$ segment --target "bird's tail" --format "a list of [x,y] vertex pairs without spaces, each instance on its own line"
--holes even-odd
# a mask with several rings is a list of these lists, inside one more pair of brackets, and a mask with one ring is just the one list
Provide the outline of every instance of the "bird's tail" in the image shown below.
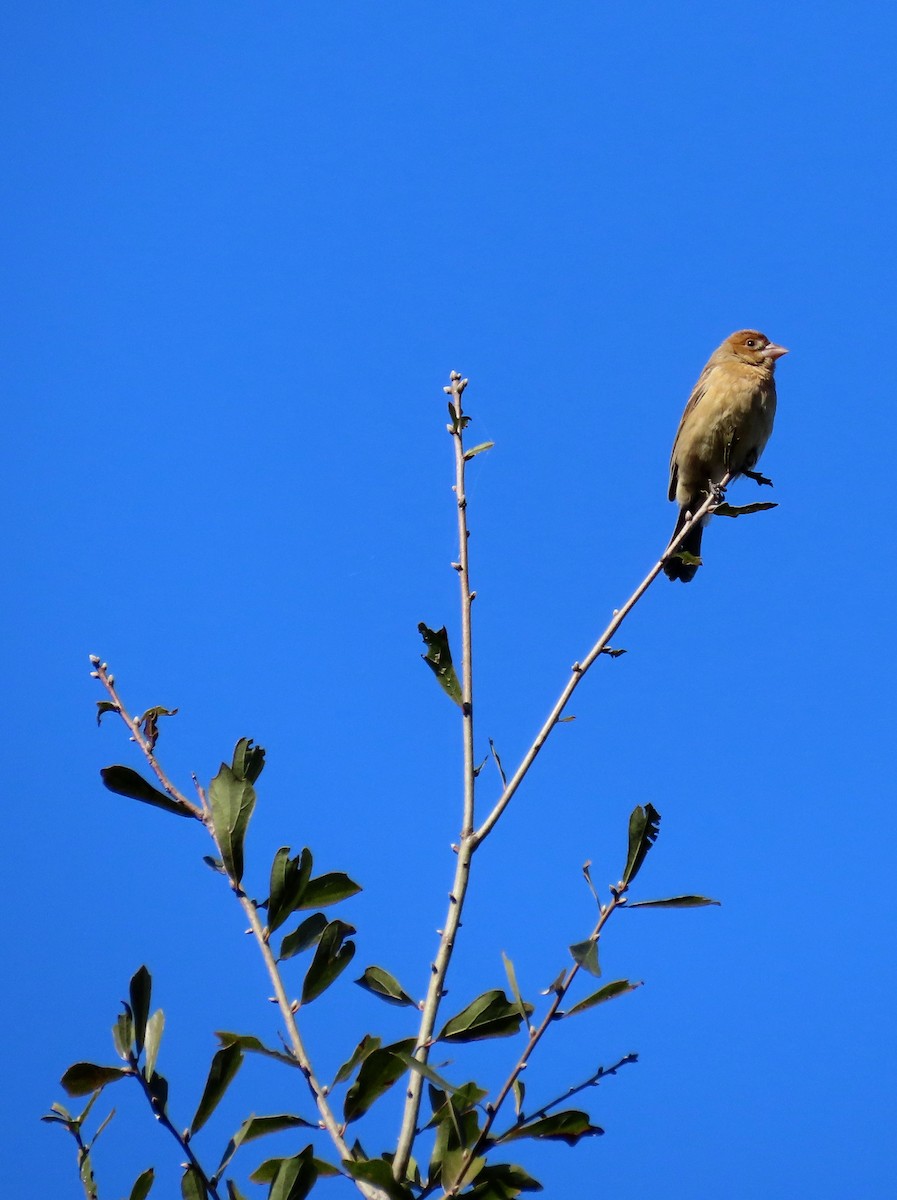
[[[672,580],[678,579],[686,583],[693,579],[698,568],[698,563],[687,563],[677,556],[673,556],[664,563],[663,570],[667,577]],[[700,557],[703,528],[702,523],[698,523],[689,532],[682,543],[678,547],[676,553],[684,552],[696,558]],[[684,508],[680,510],[672,541],[678,535],[688,518],[688,511]]]

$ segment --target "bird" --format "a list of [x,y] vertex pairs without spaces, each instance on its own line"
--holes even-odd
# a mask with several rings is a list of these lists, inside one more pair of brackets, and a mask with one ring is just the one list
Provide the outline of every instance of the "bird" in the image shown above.
[[[753,470],[772,432],[776,408],[775,366],[788,350],[753,328],[733,332],[711,355],[693,388],[678,427],[671,452],[668,497],[680,506],[673,539],[728,472],[733,479],[741,473],[762,482],[769,482]],[[699,559],[704,522],[697,523],[688,533],[682,543],[662,565],[668,579],[691,582],[699,565],[676,556],[682,551]]]

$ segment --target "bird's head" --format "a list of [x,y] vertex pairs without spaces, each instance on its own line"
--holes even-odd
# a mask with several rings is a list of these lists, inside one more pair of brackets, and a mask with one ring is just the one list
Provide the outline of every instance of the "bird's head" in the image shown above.
[[755,330],[741,330],[731,334],[721,348],[727,355],[753,366],[773,369],[777,360],[789,352],[786,348],[770,341],[765,335]]

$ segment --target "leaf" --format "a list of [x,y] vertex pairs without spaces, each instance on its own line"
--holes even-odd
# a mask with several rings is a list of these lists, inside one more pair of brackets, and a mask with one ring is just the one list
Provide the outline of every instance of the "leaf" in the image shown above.
[[503,786],[507,788],[507,779],[499,756],[492,739],[490,737],[489,742],[490,750],[495,762],[501,778]]
[[255,803],[255,792],[251,783],[236,776],[231,768],[222,763],[220,770],[211,782],[208,795],[215,837],[228,875],[234,882],[240,883],[243,873],[243,846],[247,828]]
[[424,622],[418,623],[418,629],[427,647],[426,653],[422,657],[434,672],[440,685],[449,697],[458,705],[462,706],[462,689],[453,665],[445,625],[438,631],[431,630]]
[[362,888],[342,872],[331,872],[310,880],[302,896],[302,903],[296,907],[303,909],[326,907],[353,896],[361,892]]
[[272,862],[269,896],[267,903],[267,925],[269,933],[273,932],[300,906],[303,895],[310,878],[313,862],[310,850],[304,848],[299,855],[289,858],[289,847],[281,847],[277,851]]
[[126,1011],[119,1015],[112,1029],[113,1040],[116,1051],[123,1060],[127,1061],[131,1053],[134,1034],[133,1021],[130,1007],[124,1004]]
[[459,1091],[459,1087],[452,1084],[426,1063],[417,1059],[413,1053],[401,1052],[399,1056],[402,1057],[408,1069],[420,1075],[436,1087],[440,1089],[447,1095],[453,1095]]
[[97,725],[100,726],[102,717],[108,712],[120,713],[120,708],[116,703],[104,700],[96,702],[98,711],[97,714]]
[[562,990],[567,976],[567,969],[563,968],[554,981],[545,989],[541,993],[542,995],[557,994]]
[[658,836],[660,820],[660,815],[649,802],[645,807],[637,806],[631,814],[629,825],[629,840],[627,862],[622,878],[623,885],[628,886],[636,877],[648,852]]
[[155,748],[159,734],[158,722],[160,717],[176,715],[178,711],[177,708],[170,710],[161,706],[155,706],[145,711],[138,720],[138,724],[149,743],[151,750]]
[[515,1108],[515,1113],[518,1118],[522,1117],[523,1106],[526,1088],[524,1082],[518,1077],[514,1082],[512,1086]]
[[220,858],[215,857],[208,855],[204,855],[202,861],[214,871],[222,874],[226,874],[224,865]]
[[248,1142],[269,1134],[299,1127],[317,1128],[313,1123],[299,1116],[291,1114],[279,1114],[267,1116],[251,1116],[244,1121],[229,1141],[216,1172],[215,1178],[219,1178],[230,1162],[237,1150],[244,1142]]
[[326,916],[319,912],[308,917],[294,931],[283,938],[279,956],[279,960],[286,960],[307,949],[319,941],[328,922]]
[[129,984],[130,1008],[133,1017],[134,1039],[138,1056],[143,1048],[151,998],[152,982],[151,976],[146,966],[142,965],[132,977]]
[[86,1062],[79,1062],[69,1067],[61,1078],[61,1083],[69,1096],[84,1096],[103,1088],[109,1084],[132,1073],[127,1069],[113,1066],[102,1066]]
[[533,1010],[532,1005],[524,1004],[524,1018],[516,1006],[510,1002],[502,990],[494,989],[484,993],[446,1023],[436,1040],[452,1042],[467,1042],[489,1038],[511,1036],[518,1032],[521,1023]]
[[225,1031],[216,1031],[216,1035],[223,1046],[238,1045],[242,1050],[254,1053],[258,1053],[295,1067],[299,1065],[296,1059],[287,1053],[265,1046],[255,1035],[242,1035]]
[[229,1200],[245,1200],[245,1196],[238,1188],[234,1181],[229,1179],[226,1182]]
[[167,1079],[154,1071],[147,1082],[151,1100],[151,1104],[155,1111],[162,1112],[166,1111],[169,1088]]
[[564,1110],[524,1124],[515,1126],[495,1139],[500,1143],[527,1138],[533,1138],[539,1140],[560,1140],[572,1146],[584,1137],[602,1135],[605,1130],[591,1124],[587,1114],[579,1110]]
[[773,509],[779,505],[774,502],[758,502],[740,506],[733,506],[725,502],[713,507],[713,515],[720,515],[726,517],[736,518],[743,515],[747,515],[762,511]]
[[262,747],[253,745],[253,740],[248,738],[240,738],[235,747],[232,763],[232,771],[239,780],[244,780],[254,784],[260,775],[265,763],[265,751]]
[[328,923],[322,934],[304,980],[301,1000],[302,1004],[308,1004],[322,994],[336,979],[350,963],[355,953],[356,948],[353,942],[344,940],[355,931],[354,927],[336,919]]
[[181,1179],[181,1192],[183,1200],[208,1200],[208,1193],[200,1175],[192,1165],[188,1165]]
[[219,1103],[243,1062],[243,1052],[238,1044],[233,1043],[220,1049],[213,1056],[204,1090],[189,1130],[191,1136],[195,1135],[204,1125]]
[[307,1146],[300,1154],[290,1158],[281,1159],[278,1169],[271,1186],[268,1200],[304,1200],[313,1187],[317,1179],[317,1170],[314,1163],[311,1146]]
[[625,649],[616,649],[609,647],[603,647],[600,653],[608,656],[614,659],[619,657],[629,652]]
[[128,767],[119,764],[100,769],[100,774],[105,787],[114,793],[122,795],[156,807],[168,812],[188,818],[193,815],[190,809],[152,786],[135,771]]
[[508,980],[509,986],[521,1016],[521,1021],[526,1024],[528,1015],[524,1005],[517,981],[514,965],[508,956],[502,951],[502,958]]
[[356,1069],[372,1052],[381,1046],[381,1038],[366,1034],[362,1039],[351,1056],[339,1069],[331,1086],[331,1090],[340,1083],[344,1082],[349,1079]]
[[391,1004],[398,1006],[408,1006],[416,1008],[416,1003],[404,990],[396,979],[381,967],[377,966],[366,967],[362,977],[354,981],[361,987]]
[[342,1164],[347,1174],[354,1179],[373,1185],[391,1200],[410,1200],[412,1193],[404,1186],[394,1179],[391,1164],[382,1159],[362,1160],[345,1159]]
[[626,908],[654,907],[683,908],[697,907],[713,905],[720,906],[720,901],[698,895],[682,895],[662,899],[628,902]]
[[505,1200],[525,1191],[534,1192],[543,1190],[543,1185],[531,1176],[521,1166],[509,1164],[490,1164],[482,1168],[476,1177],[475,1186],[467,1194],[480,1200]]
[[153,1185],[154,1181],[154,1169],[150,1167],[139,1175],[130,1192],[129,1200],[145,1200]]
[[590,939],[574,944],[569,947],[572,956],[579,966],[595,977],[600,977],[601,970],[598,958],[598,948],[597,939]]
[[346,1094],[343,1108],[344,1120],[348,1124],[363,1116],[377,1099],[393,1086],[407,1071],[406,1063],[400,1052],[410,1053],[414,1047],[414,1038],[406,1040],[374,1050],[364,1058],[355,1081]]
[[569,1017],[585,1011],[597,1005],[635,990],[642,985],[642,981],[632,982],[622,979],[608,983],[591,995],[576,1004],[564,1013],[564,1017]]
[[600,903],[597,892],[592,881],[590,872],[591,862],[587,860],[582,869],[583,875],[596,903]]
[[145,1041],[146,1056],[145,1061],[145,1073],[149,1078],[154,1073],[161,1039],[164,1028],[164,1012],[159,1008],[147,1021]]
[[476,445],[464,453],[464,459],[468,461],[479,454],[487,451],[494,447],[495,443],[492,441],[488,441]]

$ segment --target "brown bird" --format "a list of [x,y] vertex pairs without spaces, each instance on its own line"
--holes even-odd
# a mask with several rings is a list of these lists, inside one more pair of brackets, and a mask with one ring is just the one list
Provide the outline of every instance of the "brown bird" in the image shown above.
[[[670,460],[669,499],[678,502],[680,509],[673,538],[679,533],[691,513],[696,511],[728,471],[734,477],[742,473],[763,481],[753,470],[772,432],[776,406],[774,372],[777,360],[789,351],[755,330],[741,330],[730,335],[708,360],[688,400],[675,437]],[[690,582],[698,566],[674,556],[663,564],[667,578]],[[699,558],[704,523],[694,526],[678,549]]]

